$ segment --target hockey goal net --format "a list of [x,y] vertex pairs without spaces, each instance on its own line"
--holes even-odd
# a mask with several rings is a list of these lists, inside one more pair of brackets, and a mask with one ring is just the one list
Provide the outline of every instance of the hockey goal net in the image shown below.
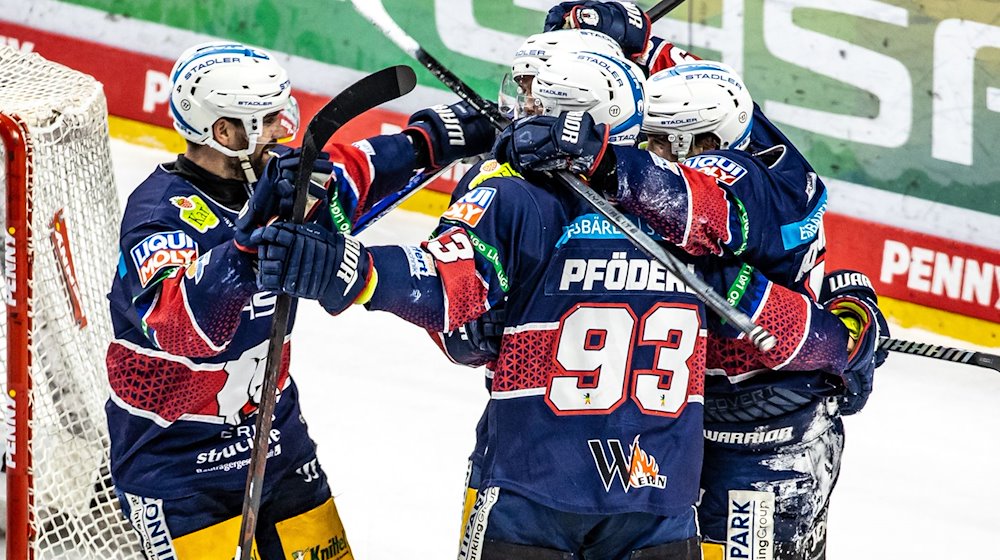
[[3,380],[7,487],[7,559],[34,558],[100,559],[141,557],[135,537],[122,517],[108,472],[109,442],[103,407],[109,391],[103,357],[112,333],[105,296],[116,268],[120,206],[112,172],[105,98],[101,84],[91,77],[31,54],[0,46],[0,186],[3,190],[4,249],[2,290],[7,306],[0,318],[0,334],[7,350],[3,354],[6,376]]

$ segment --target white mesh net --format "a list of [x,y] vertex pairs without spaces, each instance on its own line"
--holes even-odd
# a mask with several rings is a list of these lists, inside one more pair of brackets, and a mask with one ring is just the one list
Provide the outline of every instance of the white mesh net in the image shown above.
[[[33,148],[33,180],[27,191],[33,207],[30,254],[34,254],[32,360],[31,374],[34,415],[31,446],[34,472],[34,558],[140,558],[138,543],[122,517],[110,480],[108,465],[109,442],[103,407],[109,391],[103,357],[112,333],[105,296],[116,268],[120,207],[114,182],[107,129],[106,102],[101,84],[91,77],[36,56],[0,46],[0,112],[25,120]],[[75,274],[67,274],[66,260],[58,239],[67,239]],[[0,175],[4,208],[9,189],[17,188]],[[6,348],[7,334],[6,314],[0,314],[1,329]],[[78,304],[67,286],[75,280]],[[52,224],[60,209],[64,224]],[[6,350],[0,355],[6,372]],[[87,324],[80,326],[81,311]],[[1,381],[6,395],[6,376]]]

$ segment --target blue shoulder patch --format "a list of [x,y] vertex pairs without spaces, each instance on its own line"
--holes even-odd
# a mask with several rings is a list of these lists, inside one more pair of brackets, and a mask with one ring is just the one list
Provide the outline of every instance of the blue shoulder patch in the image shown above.
[[827,194],[824,189],[821,194],[814,209],[806,217],[799,221],[780,226],[782,240],[784,249],[789,250],[812,241],[818,233],[824,215],[827,209]]

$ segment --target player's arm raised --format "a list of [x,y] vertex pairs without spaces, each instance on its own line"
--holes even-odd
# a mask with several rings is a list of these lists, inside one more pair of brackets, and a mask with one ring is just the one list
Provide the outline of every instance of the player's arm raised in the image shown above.
[[376,203],[404,186],[415,170],[436,170],[462,158],[489,152],[496,135],[487,118],[463,101],[448,105],[441,104],[415,112],[408,120],[408,124],[400,134],[378,136],[347,146],[333,146],[332,159],[343,162],[343,181],[337,180],[337,199],[353,223]]
[[[542,253],[546,243],[554,243],[560,233],[541,227],[534,200],[520,192],[517,183],[504,184],[504,178],[496,178],[482,183],[453,205],[443,216],[433,238],[417,246],[379,246],[367,248],[352,238],[313,227],[282,225],[271,226],[255,233],[255,241],[262,245],[260,282],[264,288],[318,300],[329,313],[338,314],[353,303],[364,304],[370,309],[388,311],[430,331],[449,331],[483,314],[517,287],[517,276],[530,274],[539,267],[533,256]],[[498,194],[502,187],[505,191],[503,198]],[[511,246],[519,248],[514,256]]]
[[621,46],[623,53],[628,56],[649,76],[659,71],[681,63],[701,60],[697,56],[677,47],[672,43],[651,34],[652,21],[643,12],[640,7],[630,2],[598,2],[587,0],[579,0],[571,2],[562,2],[549,10],[544,25],[544,32],[567,28],[589,29],[609,36]]

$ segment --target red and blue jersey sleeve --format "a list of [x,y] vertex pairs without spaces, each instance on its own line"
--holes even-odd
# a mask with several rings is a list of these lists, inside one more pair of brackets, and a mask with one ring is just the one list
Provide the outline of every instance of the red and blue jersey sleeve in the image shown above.
[[648,77],[660,71],[681,64],[701,60],[701,58],[677,47],[673,43],[654,36],[648,41],[646,50],[635,60],[645,72]]
[[821,307],[806,295],[775,284],[747,264],[741,267],[724,265],[706,273],[706,280],[718,289],[726,287],[726,296],[730,303],[772,334],[777,340],[776,346],[767,352],[759,352],[747,337],[734,327],[713,315],[709,322],[709,343],[707,347],[707,369],[723,370],[732,378],[764,369],[795,371],[824,371],[835,374],[842,372],[847,364],[847,345],[849,334],[838,318]]
[[618,201],[628,211],[642,218],[667,240],[693,255],[727,255],[739,257],[782,285],[797,288],[822,259],[825,249],[822,227],[822,218],[827,206],[825,186],[805,166],[804,160],[797,164],[792,150],[774,154],[772,160],[736,150],[707,152],[688,159],[682,164],[671,163],[651,153],[631,148],[614,147],[619,180]]
[[410,140],[403,134],[377,136],[350,144],[329,143],[325,149],[334,165],[333,190],[330,194],[329,216],[335,230],[348,234],[351,230],[351,226],[365,212],[380,200],[405,185],[411,176],[415,165],[415,155]]
[[547,216],[561,217],[564,210],[549,197],[533,197],[532,187],[519,178],[498,176],[484,180],[454,202],[442,216],[433,237],[418,247],[372,247],[373,262],[379,276],[378,285],[369,304],[369,308],[389,311],[432,332],[450,331],[480,316],[544,270],[545,256],[555,244],[562,232],[548,224],[561,223]]
[[693,255],[722,255],[724,248],[736,254],[741,253],[745,239],[745,215],[742,204],[712,178],[692,168],[670,162],[648,151],[616,146],[614,150],[617,160],[616,169],[619,180],[617,200],[624,209],[645,221],[666,240]]

